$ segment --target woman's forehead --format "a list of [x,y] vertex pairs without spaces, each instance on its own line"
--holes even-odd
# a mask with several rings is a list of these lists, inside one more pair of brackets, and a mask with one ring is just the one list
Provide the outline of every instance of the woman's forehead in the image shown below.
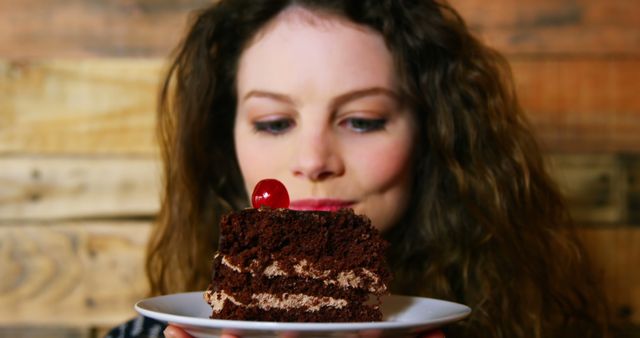
[[[238,90],[244,91],[282,86],[279,91],[288,92],[294,88],[314,85],[316,89],[324,92],[350,90],[360,87],[395,87],[395,79],[392,57],[381,35],[353,24],[344,24],[342,19],[333,20],[329,17],[324,16],[317,19],[323,21],[318,24],[303,20],[284,18],[275,20],[271,25],[241,56],[238,72]],[[297,11],[288,15],[295,16],[302,12]],[[315,14],[305,10],[304,16]]]
[[312,9],[297,5],[293,5],[286,8],[272,19],[265,26],[260,29],[245,48],[249,48],[271,32],[279,27],[286,26],[292,27],[309,26],[319,30],[329,30],[334,29],[338,26],[342,26],[347,27],[353,30],[357,30],[368,33],[378,33],[366,26],[355,23],[340,15],[321,9]]

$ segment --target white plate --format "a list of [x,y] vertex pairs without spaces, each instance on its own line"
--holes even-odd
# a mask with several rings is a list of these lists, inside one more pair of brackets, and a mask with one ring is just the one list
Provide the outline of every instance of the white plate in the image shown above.
[[217,338],[223,331],[249,337],[280,337],[284,334],[296,333],[288,336],[301,337],[337,337],[352,336],[361,332],[370,333],[376,331],[384,336],[394,337],[413,336],[419,332],[435,328],[463,319],[471,312],[470,308],[464,305],[436,299],[390,295],[382,298],[383,322],[327,323],[260,322],[254,321],[218,320],[210,319],[211,307],[203,300],[203,292],[189,292],[156,297],[139,301],[135,306],[135,310],[144,316],[172,324],[184,328],[187,332],[196,337]]

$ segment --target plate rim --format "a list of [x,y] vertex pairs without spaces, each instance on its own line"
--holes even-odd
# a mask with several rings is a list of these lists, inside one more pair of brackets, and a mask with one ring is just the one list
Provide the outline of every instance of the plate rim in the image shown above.
[[425,321],[390,321],[368,322],[309,323],[291,322],[249,321],[215,319],[177,315],[153,310],[145,308],[145,304],[155,300],[171,297],[182,297],[189,296],[193,297],[197,294],[201,295],[205,292],[194,291],[151,297],[140,300],[135,303],[134,308],[140,315],[183,327],[215,329],[227,329],[247,331],[297,331],[301,332],[310,331],[321,332],[334,331],[387,330],[407,329],[434,328],[466,318],[471,312],[471,308],[466,305],[445,300],[423,297],[418,297],[399,295],[388,295],[383,297],[409,298],[415,300],[422,300],[459,307],[454,314]]

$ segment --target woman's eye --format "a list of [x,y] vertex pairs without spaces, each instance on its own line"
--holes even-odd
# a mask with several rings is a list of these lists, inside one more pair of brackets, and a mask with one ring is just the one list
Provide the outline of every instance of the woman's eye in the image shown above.
[[253,123],[255,132],[263,132],[276,135],[281,134],[293,127],[294,123],[291,119],[277,119],[275,120],[261,121],[257,121]]
[[382,130],[385,128],[387,120],[382,118],[378,119],[362,118],[348,118],[343,121],[342,124],[350,129],[354,130],[354,131],[362,133],[375,131]]

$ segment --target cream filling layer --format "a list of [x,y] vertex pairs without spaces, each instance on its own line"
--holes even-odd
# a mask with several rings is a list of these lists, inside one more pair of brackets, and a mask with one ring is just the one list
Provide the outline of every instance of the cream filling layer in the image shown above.
[[[297,274],[304,277],[308,277],[314,279],[322,279],[325,285],[332,285],[336,284],[341,287],[346,288],[357,288],[366,289],[370,292],[375,293],[381,293],[387,290],[386,286],[380,282],[380,278],[373,272],[365,268],[340,272],[335,279],[326,278],[330,275],[331,271],[327,270],[320,270],[309,264],[307,260],[301,260],[294,265],[294,269]],[[265,268],[263,274],[267,277],[287,276],[287,272],[280,268],[278,261],[274,261],[273,263]],[[244,269],[240,266],[232,264],[225,255],[222,258],[221,263],[234,271],[239,272],[247,271],[254,275],[256,269],[252,263],[248,268]],[[362,274],[367,278],[361,278]]]
[[263,310],[268,310],[273,308],[278,309],[304,308],[308,312],[314,312],[318,311],[323,307],[332,307],[340,309],[348,304],[346,300],[342,299],[338,299],[331,297],[319,297],[300,294],[284,294],[280,297],[267,293],[260,293],[252,295],[252,302],[248,304],[244,304],[240,302],[232,296],[222,291],[213,292],[208,290],[204,295],[205,300],[210,304],[214,312],[219,312],[223,310],[225,300],[238,306],[251,307],[257,307]]

